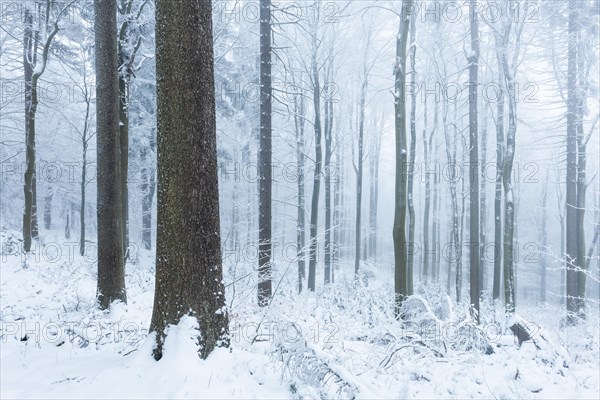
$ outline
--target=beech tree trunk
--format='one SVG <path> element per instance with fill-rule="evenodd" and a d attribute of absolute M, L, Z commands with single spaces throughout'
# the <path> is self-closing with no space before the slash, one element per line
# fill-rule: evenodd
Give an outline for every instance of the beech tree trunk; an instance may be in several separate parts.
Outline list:
<path fill-rule="evenodd" d="M 359 107 L 358 145 L 356 172 L 356 208 L 355 231 L 355 257 L 354 264 L 355 280 L 358 281 L 360 269 L 361 249 L 361 234 L 362 227 L 361 223 L 362 215 L 362 201 L 363 179 L 364 136 L 364 128 L 365 108 L 366 94 L 368 83 L 366 73 L 367 68 L 365 64 L 363 81 L 362 83 Z"/>
<path fill-rule="evenodd" d="M 304 137 L 305 123 L 305 114 L 306 110 L 304 94 L 300 88 L 300 92 L 294 97 L 294 118 L 296 133 L 297 179 L 297 237 L 296 239 L 298 263 L 298 293 L 302 292 L 305 277 L 306 231 L 305 198 L 305 175 L 304 171 L 305 165 L 305 141 Z"/>
<path fill-rule="evenodd" d="M 319 69 L 317 63 L 317 56 L 318 46 L 315 28 L 313 33 L 311 55 L 311 60 L 313 95 L 315 146 L 315 165 L 311 206 L 310 231 L 309 256 L 308 286 L 308 290 L 315 291 L 316 270 L 318 241 L 317 243 L 318 221 L 318 214 L 322 166 L 322 144 L 321 146 L 322 135 L 320 101 L 321 94 L 320 89 Z"/>

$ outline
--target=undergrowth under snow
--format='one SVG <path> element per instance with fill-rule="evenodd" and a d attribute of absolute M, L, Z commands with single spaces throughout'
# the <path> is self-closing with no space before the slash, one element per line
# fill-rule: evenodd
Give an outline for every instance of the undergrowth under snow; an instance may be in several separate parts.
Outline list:
<path fill-rule="evenodd" d="M 313 294 L 295 294 L 292 273 L 280 281 L 272 304 L 262 309 L 255 305 L 253 279 L 236 279 L 226 272 L 232 349 L 217 349 L 204 361 L 197 356 L 197 320 L 185 317 L 179 325 L 171 327 L 165 345 L 164 357 L 158 363 L 152 358 L 153 336 L 148 334 L 153 298 L 153 265 L 150 254 L 143 254 L 127 267 L 128 304 L 114 304 L 110 311 L 99 311 L 95 305 L 96 265 L 78 257 L 68 262 L 48 264 L 31 256 L 26 260 L 14 255 L 0 255 L 0 398 L 425 398 L 600 398 L 598 312 L 576 328 L 561 325 L 562 310 L 549 306 L 519 307 L 520 315 L 507 319 L 502 311 L 487 300 L 483 303 L 481 325 L 474 324 L 465 306 L 457 306 L 435 285 L 424 287 L 406 303 L 407 322 L 401 324 L 393 318 L 392 285 L 387 273 L 376 274 L 367 285 L 356 285 L 339 272 L 338 282 Z M 509 328 L 516 321 L 525 325 L 535 339 L 519 345 Z"/>

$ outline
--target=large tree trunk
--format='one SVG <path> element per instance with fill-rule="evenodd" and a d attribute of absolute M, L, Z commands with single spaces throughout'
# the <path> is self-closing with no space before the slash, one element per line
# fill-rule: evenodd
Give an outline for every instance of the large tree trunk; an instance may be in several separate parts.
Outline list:
<path fill-rule="evenodd" d="M 272 294 L 271 272 L 272 266 L 272 159 L 272 98 L 271 55 L 271 0 L 261 0 L 260 7 L 260 105 L 260 134 L 259 157 L 259 243 L 258 266 L 258 302 L 261 307 L 268 304 Z"/>
<path fill-rule="evenodd" d="M 198 339 L 200 356 L 205 359 L 216 346 L 228 346 L 228 320 L 225 305 L 221 255 L 215 105 L 213 40 L 212 33 L 212 1 L 198 1 L 182 3 L 175 8 L 170 0 L 157 0 L 156 5 L 156 48 L 158 151 L 158 205 L 156 271 L 156 287 L 153 312 L 150 331 L 156 332 L 157 346 L 153 353 L 157 360 L 162 357 L 167 325 L 178 323 L 183 316 L 189 315 L 197 318 L 199 325 Z"/>
<path fill-rule="evenodd" d="M 120 188 L 121 180 L 119 138 L 119 105 L 118 76 L 117 27 L 116 17 L 117 9 L 114 1 L 104 0 L 95 0 L 95 29 L 96 75 L 97 165 L 97 213 L 98 235 L 98 297 L 100 308 L 108 308 L 113 301 L 118 300 L 126 302 L 124 255 L 122 236 L 121 192 Z"/>
<path fill-rule="evenodd" d="M 405 167 L 407 162 L 406 111 L 405 97 L 406 79 L 406 55 L 410 21 L 406 8 L 413 7 L 413 0 L 407 0 L 402 8 L 399 24 L 399 31 L 396 43 L 395 84 L 395 131 L 396 151 L 395 182 L 395 198 L 393 232 L 395 263 L 395 276 L 394 280 L 395 290 L 395 318 L 401 317 L 401 307 L 406 297 L 410 295 L 407 266 L 406 220 L 407 204 L 407 171 Z"/>
<path fill-rule="evenodd" d="M 469 67 L 469 127 L 470 145 L 469 158 L 470 166 L 469 170 L 470 186 L 470 215 L 469 220 L 470 226 L 469 230 L 470 246 L 470 303 L 476 313 L 475 318 L 479 323 L 479 299 L 480 293 L 479 284 L 480 262 L 481 253 L 480 250 L 480 236 L 479 232 L 480 226 L 479 201 L 479 180 L 478 137 L 478 106 L 477 101 L 478 86 L 479 40 L 478 20 L 476 6 L 473 0 L 470 4 L 471 26 L 471 46 L 470 57 L 468 57 Z"/>

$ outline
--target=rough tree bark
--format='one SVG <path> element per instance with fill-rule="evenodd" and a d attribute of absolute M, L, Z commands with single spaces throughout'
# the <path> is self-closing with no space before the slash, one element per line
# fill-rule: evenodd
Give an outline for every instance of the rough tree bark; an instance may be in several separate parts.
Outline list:
<path fill-rule="evenodd" d="M 126 301 L 124 259 L 124 252 L 122 238 L 120 175 L 118 69 L 116 3 L 112 0 L 95 0 L 95 25 L 96 83 L 97 181 L 98 267 L 98 297 L 100 307 L 104 309 L 109 307 L 114 300 Z"/>
<path fill-rule="evenodd" d="M 156 5 L 156 50 L 158 146 L 158 205 L 156 271 L 156 287 L 150 332 L 156 332 L 157 346 L 153 353 L 156 360 L 161 358 L 168 325 L 178 323 L 183 316 L 189 315 L 197 318 L 199 325 L 198 339 L 200 356 L 205 359 L 216 346 L 228 346 L 228 320 L 225 304 L 221 257 L 215 103 L 213 39 L 212 34 L 212 1 L 197 1 L 181 3 L 175 8 L 170 0 L 157 0 Z"/>

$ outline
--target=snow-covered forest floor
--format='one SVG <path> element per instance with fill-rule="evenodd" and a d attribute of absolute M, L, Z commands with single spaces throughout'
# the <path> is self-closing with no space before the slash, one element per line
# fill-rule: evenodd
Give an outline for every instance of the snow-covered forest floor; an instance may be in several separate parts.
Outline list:
<path fill-rule="evenodd" d="M 598 309 L 594 303 L 588 321 L 574 328 L 561 325 L 563 314 L 559 307 L 518 305 L 518 313 L 535 338 L 519 346 L 509 328 L 515 319 L 507 320 L 502 312 L 485 301 L 480 326 L 473 325 L 464 307 L 456 307 L 441 288 L 431 285 L 407 302 L 408 321 L 403 324 L 393 319 L 391 268 L 377 267 L 367 286 L 352 284 L 350 264 L 337 272 L 336 283 L 315 293 L 298 295 L 294 293 L 295 266 L 279 265 L 280 276 L 274 280 L 275 298 L 269 307 L 257 308 L 255 299 L 254 274 L 246 276 L 252 267 L 226 268 L 227 300 L 230 311 L 231 349 L 217 349 L 206 361 L 197 357 L 194 339 L 195 320 L 187 318 L 167 336 L 164 357 L 157 363 L 151 356 L 154 340 L 148 333 L 153 303 L 154 260 L 151 252 L 141 252 L 127 266 L 128 305 L 117 304 L 107 313 L 96 308 L 96 263 L 76 254 L 64 254 L 54 260 L 57 251 L 49 246 L 29 256 L 2 254 L 0 273 L 0 398 L 87 398 L 93 393 L 93 398 L 491 398 L 600 398 Z"/>

